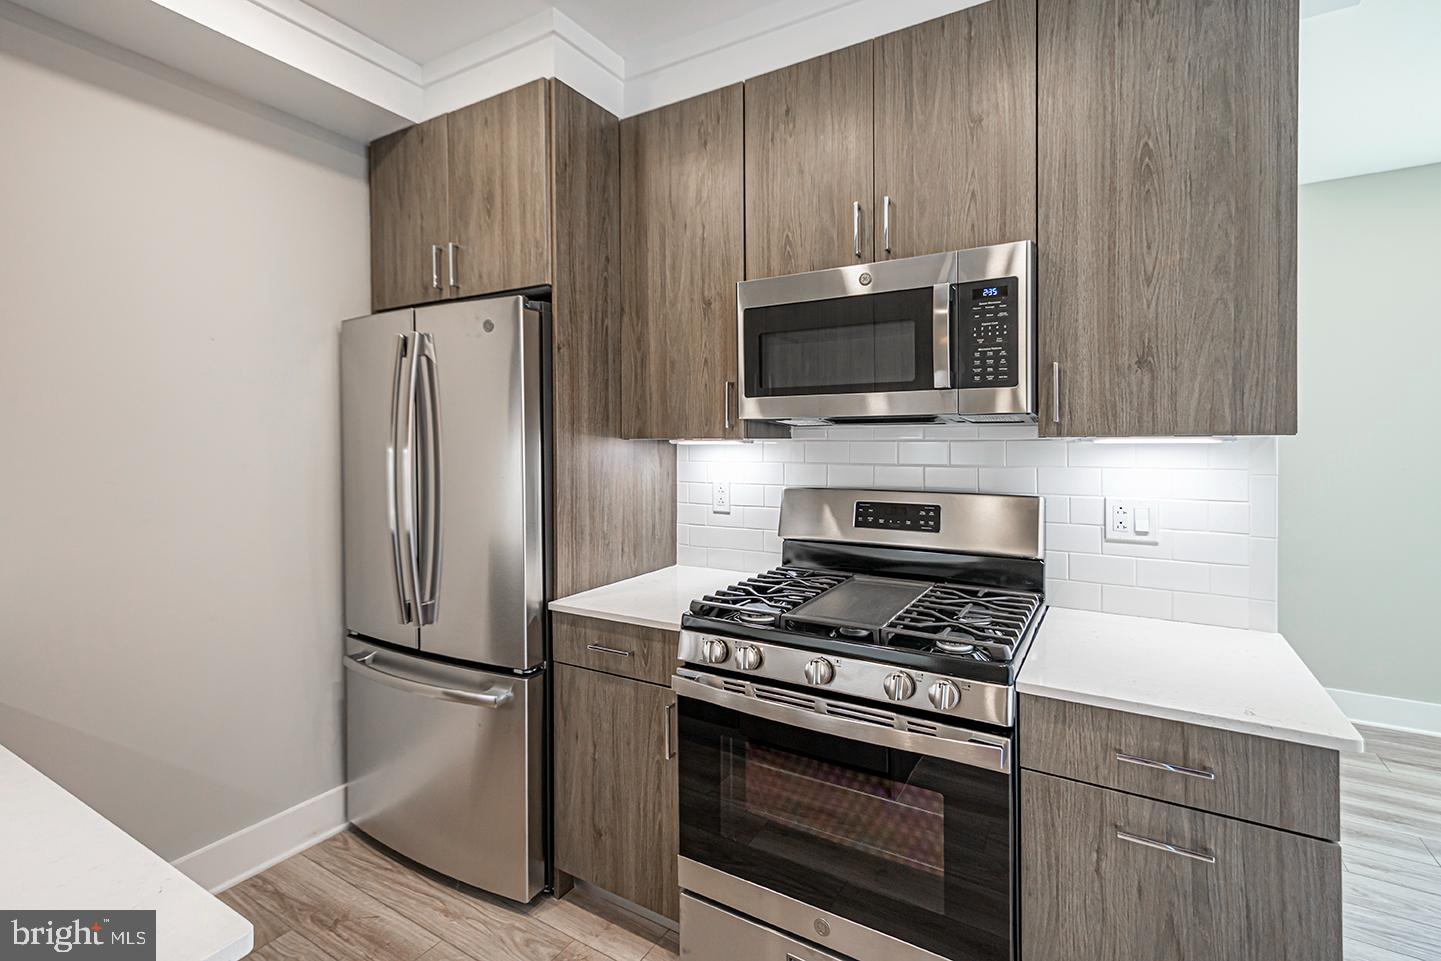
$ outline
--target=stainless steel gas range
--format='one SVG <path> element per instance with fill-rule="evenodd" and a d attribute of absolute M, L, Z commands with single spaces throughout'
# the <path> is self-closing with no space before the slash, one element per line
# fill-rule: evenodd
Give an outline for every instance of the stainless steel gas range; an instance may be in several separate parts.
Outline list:
<path fill-rule="evenodd" d="M 781 509 L 782 566 L 695 601 L 681 623 L 680 660 L 672 683 L 679 702 L 681 940 L 686 961 L 774 958 L 778 961 L 999 961 L 1016 957 L 1016 769 L 1014 761 L 1014 678 L 1044 614 L 1043 501 L 1035 497 L 827 489 L 789 489 Z"/>

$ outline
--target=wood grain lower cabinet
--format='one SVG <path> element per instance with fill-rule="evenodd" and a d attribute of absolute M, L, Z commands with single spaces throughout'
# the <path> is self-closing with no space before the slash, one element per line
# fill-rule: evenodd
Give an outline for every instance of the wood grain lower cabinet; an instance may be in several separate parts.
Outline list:
<path fill-rule="evenodd" d="M 1022 771 L 1022 952 L 1027 961 L 1341 961 L 1342 929 L 1340 848 L 1336 844 L 1030 771 Z"/>
<path fill-rule="evenodd" d="M 677 864 L 679 845 L 675 696 L 669 688 L 570 665 L 555 664 L 555 856 L 558 869 L 666 917 L 679 919 Z"/>
<path fill-rule="evenodd" d="M 740 438 L 735 392 L 737 372 L 736 284 L 744 278 L 744 231 L 743 86 L 737 84 L 624 120 L 621 125 L 621 239 L 624 307 L 622 365 L 623 434 L 635 438 Z"/>
<path fill-rule="evenodd" d="M 873 44 L 869 41 L 747 80 L 745 84 L 745 197 L 746 273 L 749 278 L 767 277 L 873 261 L 875 211 L 870 209 L 874 183 Z"/>
<path fill-rule="evenodd" d="M 1293 434 L 1296 429 L 1298 3 L 1286 2 L 1159 0 L 1136 5 L 1110 0 L 1039 0 L 1038 271 L 1043 280 L 1039 317 L 1041 434 L 1051 436 Z"/>

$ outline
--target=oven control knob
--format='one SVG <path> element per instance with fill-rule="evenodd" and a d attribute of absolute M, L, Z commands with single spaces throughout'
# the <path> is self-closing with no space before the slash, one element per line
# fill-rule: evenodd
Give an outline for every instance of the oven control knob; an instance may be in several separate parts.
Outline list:
<path fill-rule="evenodd" d="M 946 711 L 953 709 L 959 704 L 961 697 L 960 692 L 956 685 L 948 680 L 938 680 L 928 688 L 928 698 L 936 709 Z"/>
<path fill-rule="evenodd" d="M 808 662 L 804 669 L 804 675 L 807 682 L 813 685 L 822 686 L 828 684 L 834 679 L 835 673 L 834 666 L 828 661 L 822 658 L 816 658 Z"/>
<path fill-rule="evenodd" d="M 707 663 L 716 664 L 724 662 L 729 655 L 728 645 L 722 640 L 717 638 L 711 638 L 704 641 L 702 648 L 703 657 Z"/>
<path fill-rule="evenodd" d="M 893 701 L 905 701 L 915 693 L 916 687 L 913 677 L 907 673 L 897 672 L 889 675 L 884 679 L 883 686 L 886 696 Z"/>
<path fill-rule="evenodd" d="M 760 667 L 763 659 L 761 650 L 753 645 L 738 645 L 735 651 L 735 661 L 740 670 L 747 671 L 753 671 Z"/>

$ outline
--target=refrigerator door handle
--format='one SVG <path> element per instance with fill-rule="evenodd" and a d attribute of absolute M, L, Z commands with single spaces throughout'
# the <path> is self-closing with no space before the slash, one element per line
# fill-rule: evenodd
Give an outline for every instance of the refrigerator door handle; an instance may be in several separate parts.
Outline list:
<path fill-rule="evenodd" d="M 405 559 L 404 573 L 408 582 L 413 619 L 418 623 L 423 621 L 419 600 L 421 590 L 419 540 L 417 509 L 418 490 L 417 433 L 417 399 L 420 352 L 420 335 L 416 334 L 408 346 L 408 379 L 405 385 L 405 406 L 402 416 L 404 422 L 400 430 L 402 440 L 398 467 L 401 480 L 401 520 Z"/>
<path fill-rule="evenodd" d="M 498 687 L 485 691 L 471 691 L 442 687 L 381 668 L 372 662 L 376 655 L 376 651 L 345 655 L 344 664 L 347 669 L 357 674 L 406 692 L 477 706 L 498 709 L 514 699 L 514 691 L 510 687 Z"/>
<path fill-rule="evenodd" d="M 399 519 L 399 494 L 401 486 L 398 482 L 400 463 L 398 452 L 400 446 L 399 422 L 405 402 L 402 395 L 404 375 L 404 362 L 408 353 L 408 336 L 397 333 L 394 366 L 390 429 L 387 445 L 387 517 L 393 557 L 393 569 L 400 624 L 413 623 L 414 613 L 405 587 Z"/>
<path fill-rule="evenodd" d="M 433 335 L 421 332 L 418 336 L 420 362 L 423 366 L 422 420 L 425 429 L 421 433 L 421 446 L 419 466 L 420 515 L 423 520 L 421 528 L 421 541 L 424 581 L 419 597 L 421 625 L 436 623 L 443 562 L 443 508 L 442 431 L 437 357 Z"/>

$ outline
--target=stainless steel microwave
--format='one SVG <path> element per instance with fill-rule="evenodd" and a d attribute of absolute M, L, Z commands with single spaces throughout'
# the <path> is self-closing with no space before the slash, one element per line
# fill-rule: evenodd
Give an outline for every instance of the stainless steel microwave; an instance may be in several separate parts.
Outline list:
<path fill-rule="evenodd" d="M 864 421 L 1030 423 L 1036 421 L 1035 246 L 1031 240 L 1007 244 L 742 282 L 738 285 L 739 415 L 743 419 L 808 425 Z"/>

